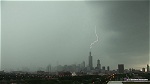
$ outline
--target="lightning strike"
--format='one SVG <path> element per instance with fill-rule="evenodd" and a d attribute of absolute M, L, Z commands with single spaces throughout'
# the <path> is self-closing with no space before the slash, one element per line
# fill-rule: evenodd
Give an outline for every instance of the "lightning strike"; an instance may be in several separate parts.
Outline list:
<path fill-rule="evenodd" d="M 95 28 L 95 34 L 97 39 L 93 42 L 91 43 L 90 48 L 91 50 L 92 46 L 93 45 L 97 42 L 98 42 L 98 36 L 96 30 L 96 25 Z"/>

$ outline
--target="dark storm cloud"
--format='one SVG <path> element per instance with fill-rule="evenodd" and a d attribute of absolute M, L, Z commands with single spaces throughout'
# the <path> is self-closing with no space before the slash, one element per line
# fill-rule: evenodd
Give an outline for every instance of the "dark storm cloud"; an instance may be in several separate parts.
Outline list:
<path fill-rule="evenodd" d="M 108 29 L 110 30 L 108 31 L 112 31 L 119 32 L 119 37 L 115 39 L 116 38 L 108 39 L 110 40 L 110 44 L 112 44 L 115 48 L 112 50 L 110 51 L 117 53 L 115 52 L 122 53 L 130 53 L 129 55 L 125 55 L 126 58 L 131 57 L 133 56 L 129 56 L 134 54 L 133 58 L 134 57 L 135 58 L 142 55 L 147 54 L 144 58 L 148 58 L 149 48 L 148 50 L 149 40 L 149 18 L 149 10 L 148 6 L 149 6 L 147 2 L 118 2 L 113 4 L 114 8 L 111 9 L 110 17 L 111 21 L 109 27 L 112 27 Z M 116 58 L 119 56 L 117 55 L 113 56 L 112 57 L 112 58 Z M 121 54 L 120 56 L 122 57 Z M 129 61 L 131 61 L 130 59 Z"/>
<path fill-rule="evenodd" d="M 116 1 L 112 2 L 100 2 L 102 3 L 92 2 L 94 3 L 89 2 L 89 4 L 92 4 L 92 6 L 101 8 L 101 7 L 105 7 L 105 15 L 103 18 L 99 17 L 99 20 L 101 20 L 104 22 L 98 23 L 101 21 L 97 21 L 97 25 L 98 24 L 102 27 L 105 34 L 103 38 L 103 39 L 105 42 L 100 44 L 103 46 L 101 50 L 102 53 L 105 53 L 106 56 L 109 56 L 110 59 L 113 60 L 118 63 L 124 63 L 128 65 L 133 65 L 145 63 L 149 63 L 149 3 L 147 2 L 139 1 L 141 2 L 129 1 L 124 2 L 120 1 Z M 108 38 L 107 36 L 108 34 Z"/>

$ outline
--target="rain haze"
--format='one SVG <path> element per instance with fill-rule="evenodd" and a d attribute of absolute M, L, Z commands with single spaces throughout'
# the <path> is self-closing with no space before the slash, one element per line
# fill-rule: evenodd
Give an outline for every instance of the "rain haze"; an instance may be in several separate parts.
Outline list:
<path fill-rule="evenodd" d="M 63 65 L 81 64 L 84 60 L 87 67 L 88 65 L 88 60 L 89 52 L 91 51 L 93 58 L 93 63 L 95 67 L 98 59 L 100 60 L 102 66 L 110 66 L 110 69 L 117 69 L 117 64 L 124 64 L 126 69 L 133 68 L 140 69 L 147 66 L 145 65 L 149 63 L 149 4 L 148 0 L 146 1 L 74 1 L 76 2 L 70 1 L 22 1 L 1 1 L 1 31 L 2 35 L 1 40 L 2 44 L 1 50 L 2 54 L 1 59 L 1 70 L 7 71 L 28 69 L 30 71 L 35 71 L 42 68 L 44 70 L 50 63 L 52 66 Z M 96 32 L 98 37 L 98 41 L 94 44 L 93 44 L 91 50 L 90 47 L 91 43 L 97 40 L 95 33 L 95 26 L 96 28 Z"/>

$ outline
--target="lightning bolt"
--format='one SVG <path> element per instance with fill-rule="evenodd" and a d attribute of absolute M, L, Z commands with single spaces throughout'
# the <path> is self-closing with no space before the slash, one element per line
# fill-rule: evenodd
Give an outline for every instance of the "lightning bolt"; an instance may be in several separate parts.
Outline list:
<path fill-rule="evenodd" d="M 96 25 L 95 28 L 95 34 L 97 39 L 93 42 L 91 43 L 90 48 L 91 50 L 92 46 L 93 45 L 97 42 L 98 42 L 98 36 L 96 30 Z"/>

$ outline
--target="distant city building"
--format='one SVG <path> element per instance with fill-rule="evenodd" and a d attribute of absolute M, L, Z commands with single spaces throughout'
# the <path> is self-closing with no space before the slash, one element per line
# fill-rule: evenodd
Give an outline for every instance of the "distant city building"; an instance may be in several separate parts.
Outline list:
<path fill-rule="evenodd" d="M 149 72 L 149 65 L 147 63 L 147 72 Z"/>
<path fill-rule="evenodd" d="M 102 73 L 106 73 L 105 66 L 102 66 L 102 68 L 100 72 Z"/>
<path fill-rule="evenodd" d="M 125 69 L 124 72 L 125 73 L 129 73 L 131 71 L 129 69 Z"/>
<path fill-rule="evenodd" d="M 129 71 L 132 72 L 132 70 L 133 69 L 129 68 Z"/>
<path fill-rule="evenodd" d="M 124 64 L 118 64 L 118 72 L 120 73 L 124 73 Z"/>
<path fill-rule="evenodd" d="M 99 58 L 97 61 L 97 69 L 101 69 L 101 66 Z"/>
<path fill-rule="evenodd" d="M 108 65 L 107 67 L 107 71 L 111 70 L 110 69 Z"/>
<path fill-rule="evenodd" d="M 102 70 L 105 70 L 105 66 L 104 67 L 103 65 Z"/>
<path fill-rule="evenodd" d="M 51 65 L 48 65 L 47 68 L 47 72 L 50 73 L 51 71 Z"/>
<path fill-rule="evenodd" d="M 83 62 L 82 65 L 83 63 L 83 68 L 85 68 L 85 61 L 83 61 Z"/>
<path fill-rule="evenodd" d="M 68 71 L 64 72 L 58 72 L 58 76 L 62 77 L 65 76 L 72 76 L 72 73 Z"/>
<path fill-rule="evenodd" d="M 46 74 L 46 72 L 44 71 L 37 71 L 37 74 Z"/>
<path fill-rule="evenodd" d="M 93 65 L 91 53 L 90 51 L 89 56 L 89 67 L 91 71 L 93 69 Z"/>
<path fill-rule="evenodd" d="M 63 71 L 63 66 L 62 65 L 58 65 L 57 67 L 57 71 Z"/>
<path fill-rule="evenodd" d="M 1 72 L 0 70 L 0 74 L 4 74 L 5 73 L 3 69 Z"/>
<path fill-rule="evenodd" d="M 145 68 L 142 68 L 142 72 L 145 72 Z"/>
<path fill-rule="evenodd" d="M 136 70 L 132 68 L 132 70 L 130 71 L 134 72 Z"/>

